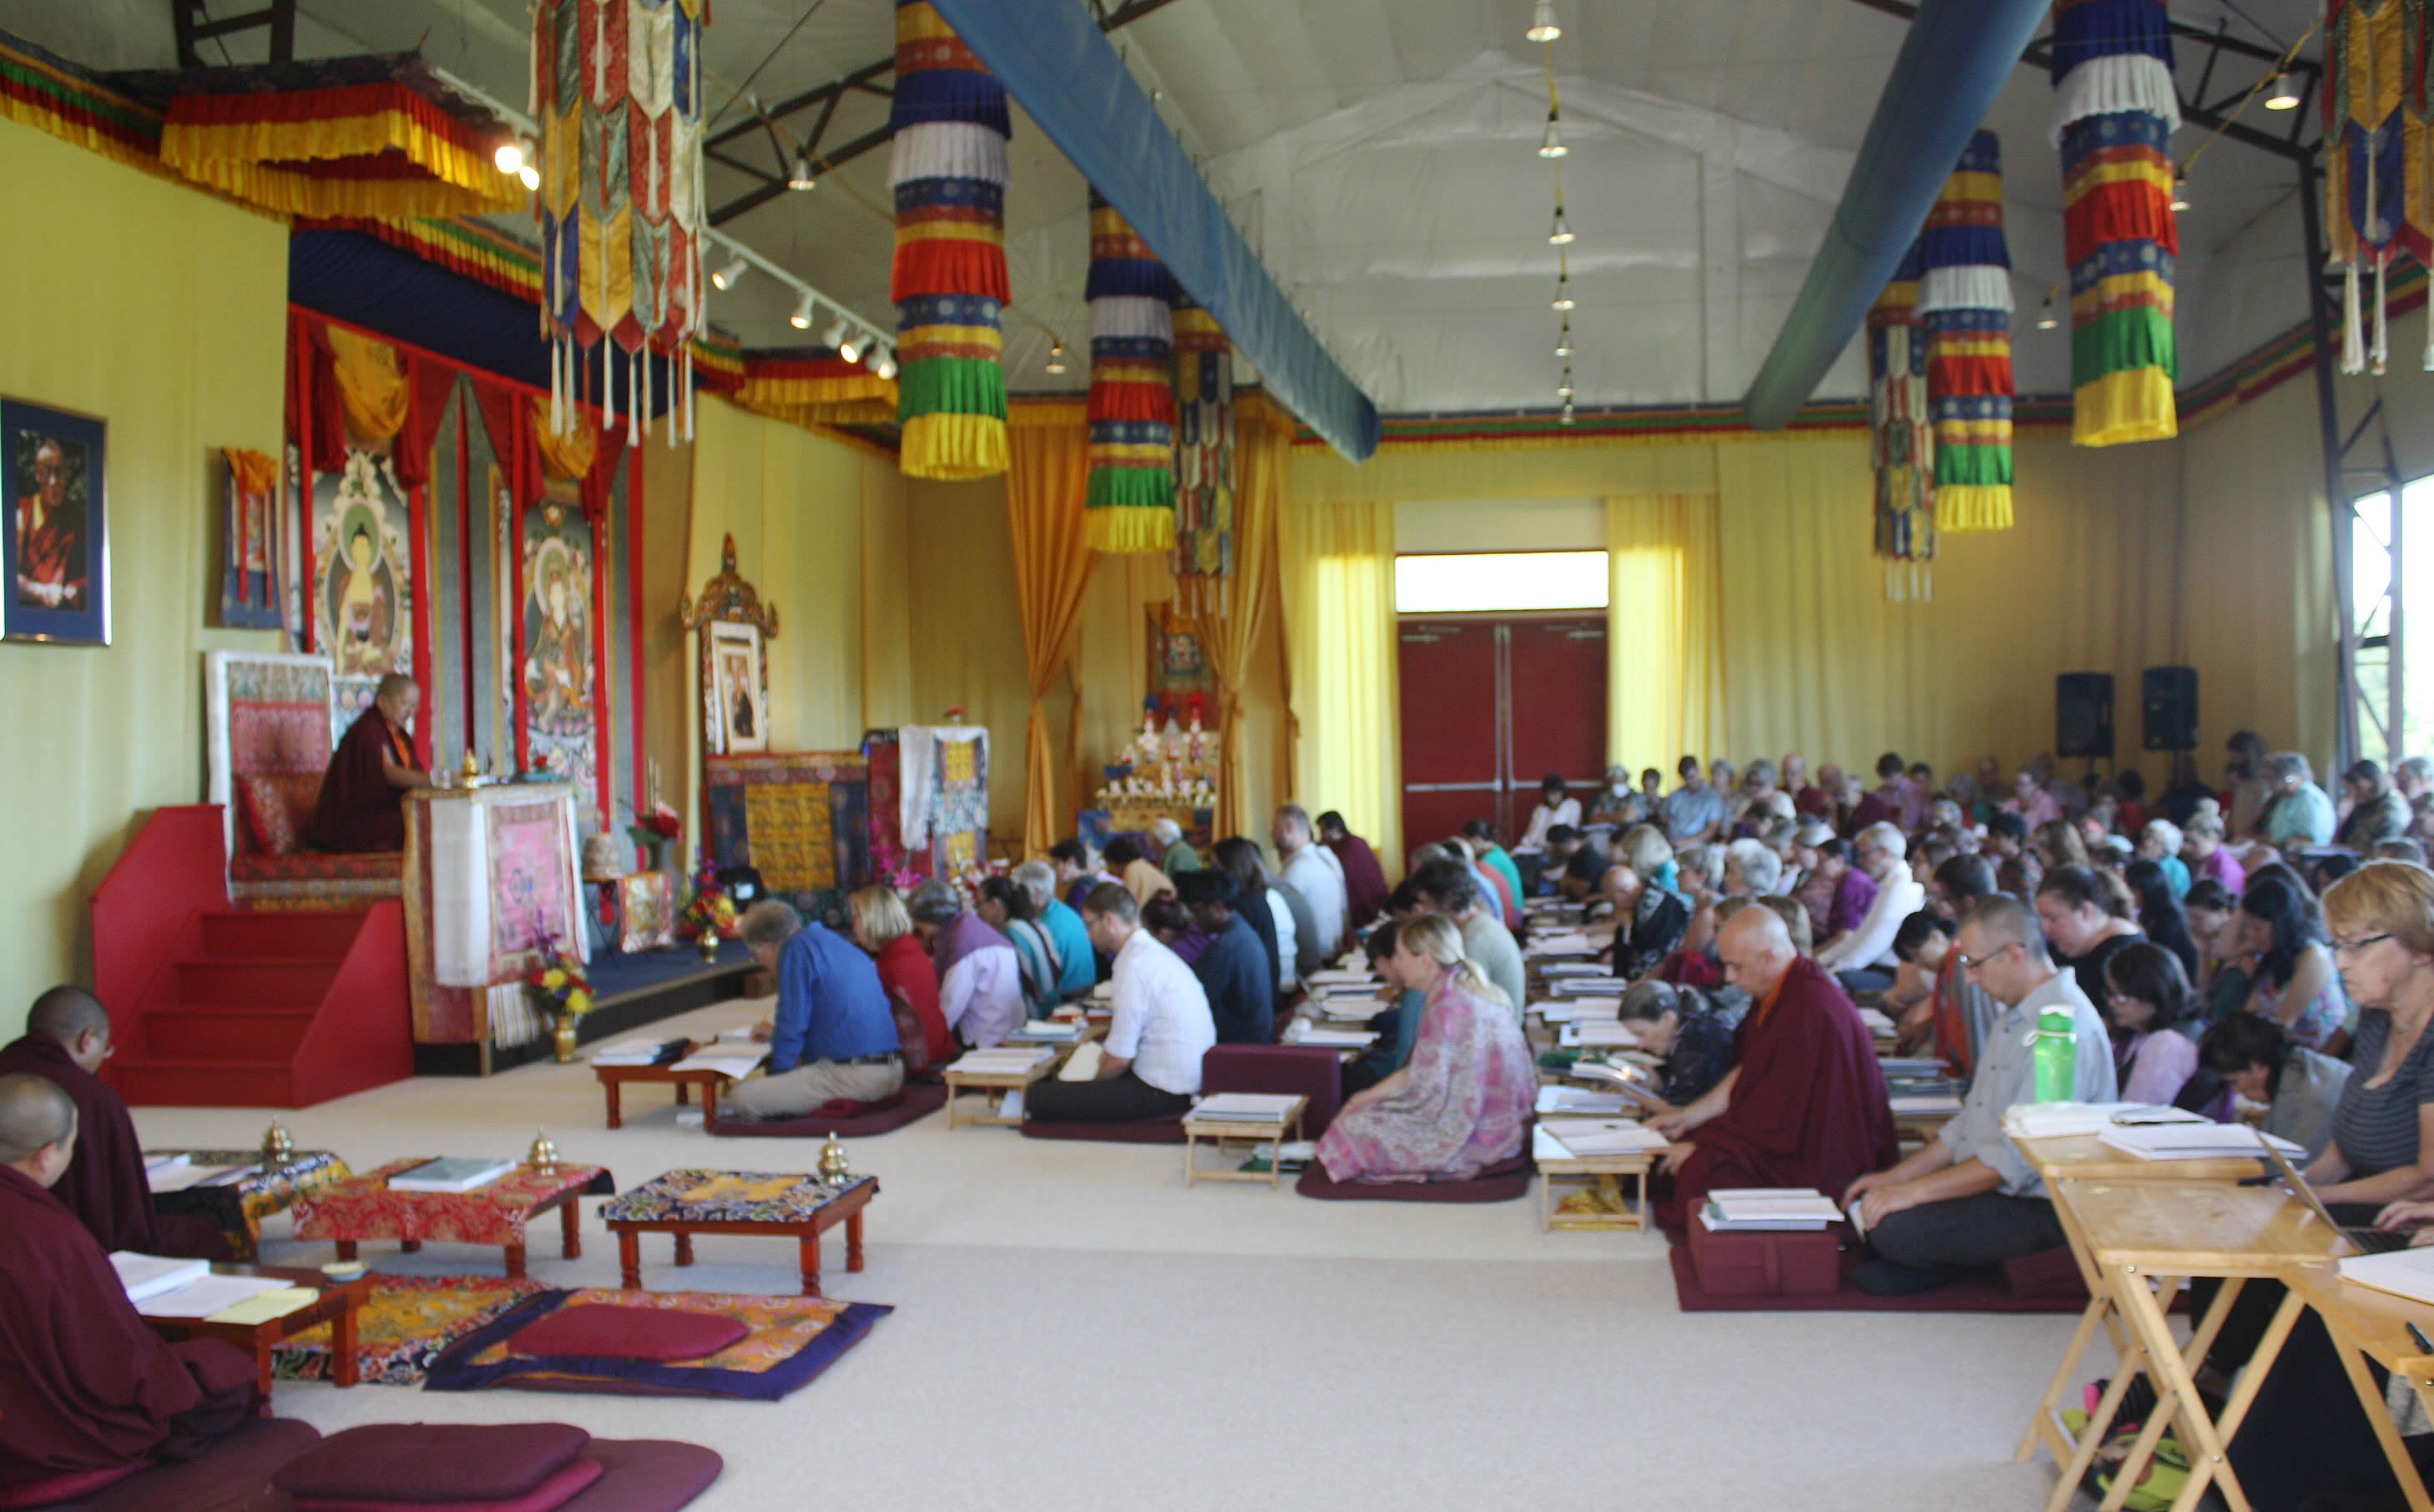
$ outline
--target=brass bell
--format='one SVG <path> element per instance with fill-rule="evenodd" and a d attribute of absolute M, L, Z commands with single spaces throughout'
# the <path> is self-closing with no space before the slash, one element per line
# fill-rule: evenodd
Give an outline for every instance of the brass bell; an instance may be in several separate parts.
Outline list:
<path fill-rule="evenodd" d="M 535 1171 L 544 1174 L 554 1174 L 558 1169 L 559 1156 L 557 1148 L 545 1131 L 539 1131 L 529 1150 L 526 1164 Z"/>
<path fill-rule="evenodd" d="M 261 1148 L 265 1167 L 275 1168 L 288 1164 L 294 1156 L 295 1148 L 292 1136 L 275 1117 L 264 1137 Z"/>
<path fill-rule="evenodd" d="M 849 1184 L 854 1179 L 848 1164 L 846 1147 L 832 1131 L 822 1148 L 818 1164 L 818 1173 L 823 1183 L 832 1188 L 841 1188 Z"/>

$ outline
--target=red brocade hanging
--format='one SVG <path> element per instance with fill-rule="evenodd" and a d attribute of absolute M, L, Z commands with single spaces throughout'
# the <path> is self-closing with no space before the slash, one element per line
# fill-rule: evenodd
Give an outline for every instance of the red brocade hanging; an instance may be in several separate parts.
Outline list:
<path fill-rule="evenodd" d="M 1873 466 L 1875 473 L 1875 551 L 1886 563 L 1886 597 L 1895 601 L 1931 598 L 1931 565 L 1935 552 L 1933 430 L 1928 391 L 1927 339 L 1916 311 L 1919 279 L 1919 250 L 1914 245 L 1867 316 Z"/>
<path fill-rule="evenodd" d="M 1175 404 L 1174 569 L 1178 608 L 1187 615 L 1212 619 L 1224 614 L 1225 580 L 1232 571 L 1234 485 L 1233 456 L 1234 428 L 1230 343 L 1212 314 L 1176 288 L 1173 303 Z"/>

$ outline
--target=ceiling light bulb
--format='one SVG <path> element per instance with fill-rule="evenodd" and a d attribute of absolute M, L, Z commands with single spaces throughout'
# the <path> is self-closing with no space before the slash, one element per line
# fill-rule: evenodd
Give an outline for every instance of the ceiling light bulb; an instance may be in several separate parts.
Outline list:
<path fill-rule="evenodd" d="M 2179 175 L 2174 179 L 2170 205 L 2170 209 L 2176 212 L 2185 212 L 2191 208 L 2188 191 L 2188 181 L 2185 175 Z"/>
<path fill-rule="evenodd" d="M 2279 111 L 2296 109 L 2302 103 L 2299 93 L 2287 73 L 2276 73 L 2264 93 L 2263 103 L 2266 109 Z"/>
<path fill-rule="evenodd" d="M 1550 42 L 1562 35 L 1554 15 L 1552 0 L 1536 0 L 1534 8 L 1532 24 L 1525 33 L 1527 40 L 1535 42 Z"/>
<path fill-rule="evenodd" d="M 878 350 L 878 359 L 874 370 L 877 376 L 883 380 L 894 379 L 897 375 L 899 368 L 892 350 L 883 348 Z"/>
<path fill-rule="evenodd" d="M 1568 400 L 1571 399 L 1574 393 L 1574 386 L 1568 381 L 1559 386 L 1557 391 L 1560 396 Z"/>
<path fill-rule="evenodd" d="M 1575 413 L 1572 405 L 1568 401 L 1563 408 L 1559 419 L 1560 424 L 1568 427 L 1575 424 Z"/>
<path fill-rule="evenodd" d="M 1568 277 L 1559 278 L 1557 293 L 1552 302 L 1552 308 L 1558 311 L 1568 312 L 1575 308 L 1575 302 L 1568 291 Z"/>
<path fill-rule="evenodd" d="M 1558 114 L 1554 109 L 1551 108 L 1538 153 L 1543 158 L 1554 159 L 1566 156 L 1568 149 L 1560 138 Z"/>
<path fill-rule="evenodd" d="M 2034 323 L 2035 329 L 2043 331 L 2056 329 L 2059 324 L 2058 316 L 2053 313 L 2051 297 L 2049 296 L 2039 307 Z"/>
<path fill-rule="evenodd" d="M 499 145 L 494 154 L 494 162 L 501 173 L 512 176 L 519 174 L 525 165 L 525 154 L 522 142 L 512 139 Z"/>
<path fill-rule="evenodd" d="M 841 317 L 830 327 L 823 339 L 823 344 L 835 349 L 840 359 L 848 364 L 857 362 L 861 349 L 856 333 L 852 331 L 846 320 Z"/>
<path fill-rule="evenodd" d="M 1562 246 L 1570 244 L 1576 237 L 1569 227 L 1563 208 L 1559 205 L 1555 211 L 1551 233 L 1548 239 L 1551 245 Z"/>
<path fill-rule="evenodd" d="M 790 325 L 799 330 L 809 330 L 814 322 L 815 304 L 813 295 L 807 292 L 801 295 L 789 319 Z"/>
<path fill-rule="evenodd" d="M 518 171 L 517 177 L 523 187 L 528 191 L 537 191 L 540 182 L 540 177 L 536 167 L 527 161 Z"/>
<path fill-rule="evenodd" d="M 1067 370 L 1066 350 L 1060 341 L 1054 341 L 1044 366 L 1045 371 L 1052 374 L 1061 374 Z"/>
<path fill-rule="evenodd" d="M 722 292 L 730 289 L 744 276 L 747 265 L 742 256 L 734 256 L 711 273 L 710 280 L 714 288 Z"/>
<path fill-rule="evenodd" d="M 808 191 L 815 188 L 816 182 L 807 159 L 798 156 L 795 159 L 792 174 L 788 180 L 788 189 L 797 191 Z"/>
<path fill-rule="evenodd" d="M 838 344 L 837 348 L 841 360 L 848 364 L 856 363 L 859 359 L 861 351 L 858 337 L 848 336 L 846 340 Z"/>
<path fill-rule="evenodd" d="M 1572 353 L 1573 349 L 1568 334 L 1560 337 L 1559 341 L 1554 349 L 1554 354 L 1560 357 L 1569 357 Z"/>

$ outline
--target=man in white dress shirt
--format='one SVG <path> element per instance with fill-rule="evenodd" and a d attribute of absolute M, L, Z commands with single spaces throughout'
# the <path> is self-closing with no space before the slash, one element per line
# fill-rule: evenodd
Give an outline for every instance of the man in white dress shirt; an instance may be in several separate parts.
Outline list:
<path fill-rule="evenodd" d="M 1821 968 L 1837 977 L 1846 992 L 1882 991 L 1894 984 L 1896 963 L 1892 945 L 1902 921 L 1924 907 L 1924 890 L 1905 863 L 1906 842 L 1898 828 L 1887 822 L 1866 826 L 1854 840 L 1855 864 L 1877 883 L 1877 891 L 1860 925 L 1821 947 L 1814 960 Z"/>
<path fill-rule="evenodd" d="M 1322 957 L 1332 957 L 1341 949 L 1346 924 L 1346 891 L 1341 862 L 1328 847 L 1317 842 L 1309 814 L 1300 806 L 1286 805 L 1277 811 L 1271 833 L 1281 863 L 1279 880 L 1300 895 L 1313 914 L 1318 950 Z"/>
<path fill-rule="evenodd" d="M 1125 1122 L 1179 1115 L 1201 1089 L 1201 1058 L 1216 1043 L 1215 1028 L 1207 996 L 1192 969 L 1140 925 L 1140 905 L 1124 887 L 1112 883 L 1100 885 L 1085 900 L 1083 914 L 1095 948 L 1114 958 L 1112 1017 L 1096 1079 L 1071 1082 L 1052 1077 L 1034 1083 L 1028 1093 L 1028 1116 L 1042 1122 Z"/>

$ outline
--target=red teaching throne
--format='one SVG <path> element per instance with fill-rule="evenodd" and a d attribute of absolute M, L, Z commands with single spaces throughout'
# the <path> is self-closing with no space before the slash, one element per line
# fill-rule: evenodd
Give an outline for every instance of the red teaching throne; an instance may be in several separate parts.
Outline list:
<path fill-rule="evenodd" d="M 323 656 L 215 651 L 207 654 L 207 721 L 209 746 L 209 801 L 223 807 L 231 902 L 245 908 L 349 909 L 401 894 L 402 853 L 328 854 L 309 850 L 304 841 L 334 745 L 336 721 L 331 665 Z"/>

